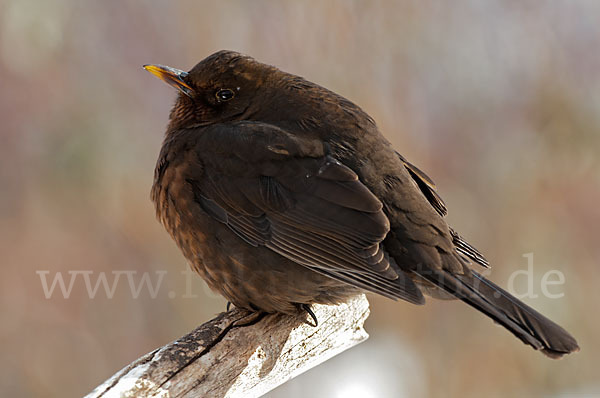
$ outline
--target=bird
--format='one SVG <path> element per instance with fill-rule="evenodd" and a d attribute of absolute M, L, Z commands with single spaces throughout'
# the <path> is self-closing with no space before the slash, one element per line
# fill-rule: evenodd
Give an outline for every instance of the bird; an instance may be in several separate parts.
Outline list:
<path fill-rule="evenodd" d="M 222 50 L 205 58 L 187 72 L 158 64 L 147 64 L 142 67 L 178 90 L 156 166 L 151 194 L 157 217 L 177 244 L 190 266 L 216 291 L 237 307 L 258 313 L 310 314 L 316 320 L 310 306 L 314 304 L 336 304 L 364 291 L 419 305 L 425 304 L 425 296 L 437 299 L 458 299 L 491 318 L 529 346 L 553 359 L 580 350 L 576 340 L 562 328 L 482 275 L 490 262 L 446 222 L 447 208 L 431 178 L 400 154 L 382 134 L 371 116 L 349 100 L 317 84 L 234 51 Z"/>

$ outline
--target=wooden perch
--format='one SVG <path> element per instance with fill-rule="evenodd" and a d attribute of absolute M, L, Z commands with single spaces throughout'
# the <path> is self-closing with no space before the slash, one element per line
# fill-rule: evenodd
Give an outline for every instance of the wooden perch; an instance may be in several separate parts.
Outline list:
<path fill-rule="evenodd" d="M 218 397 L 259 397 L 277 386 L 368 338 L 362 326 L 369 314 L 368 302 L 364 295 L 359 295 L 342 304 L 333 306 L 315 305 L 312 308 L 319 322 L 317 327 L 313 326 L 312 319 L 305 314 L 294 316 L 275 314 L 258 317 L 245 311 L 236 309 L 220 315 L 177 340 L 143 356 L 118 372 L 90 393 L 87 397 Z"/>

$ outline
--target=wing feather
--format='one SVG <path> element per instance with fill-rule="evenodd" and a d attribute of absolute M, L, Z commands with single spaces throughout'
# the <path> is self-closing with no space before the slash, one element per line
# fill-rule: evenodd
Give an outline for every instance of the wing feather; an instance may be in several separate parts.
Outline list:
<path fill-rule="evenodd" d="M 388 255 L 381 244 L 390 229 L 389 221 L 383 212 L 381 202 L 359 179 L 353 171 L 326 153 L 326 149 L 320 141 L 294 136 L 278 128 L 261 123 L 239 122 L 206 128 L 199 134 L 197 155 L 203 166 L 197 169 L 203 172 L 188 181 L 201 208 L 213 218 L 225 224 L 242 239 L 252 246 L 264 246 L 302 265 L 340 281 L 393 298 L 401 298 L 414 303 L 423 303 L 424 299 L 419 289 Z M 220 153 L 218 162 L 203 153 Z"/>

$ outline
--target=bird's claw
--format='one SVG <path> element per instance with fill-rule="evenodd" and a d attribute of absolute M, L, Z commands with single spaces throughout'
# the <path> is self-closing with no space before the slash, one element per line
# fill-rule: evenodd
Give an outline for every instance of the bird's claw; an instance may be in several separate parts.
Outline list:
<path fill-rule="evenodd" d="M 309 304 L 301 304 L 301 308 L 308 313 L 314 322 L 314 325 L 312 326 L 317 327 L 318 325 L 318 320 L 316 316 L 312 310 Z"/>

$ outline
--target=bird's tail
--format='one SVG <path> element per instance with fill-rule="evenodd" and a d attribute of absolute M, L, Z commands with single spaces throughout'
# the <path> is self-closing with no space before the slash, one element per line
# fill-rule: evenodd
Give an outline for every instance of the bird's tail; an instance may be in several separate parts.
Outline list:
<path fill-rule="evenodd" d="M 564 329 L 522 302 L 500 287 L 474 271 L 467 274 L 459 275 L 448 272 L 428 269 L 429 270 L 415 270 L 416 274 L 437 286 L 485 314 L 507 329 L 526 344 L 552 358 L 559 358 L 566 354 L 580 350 L 576 340 Z"/>

